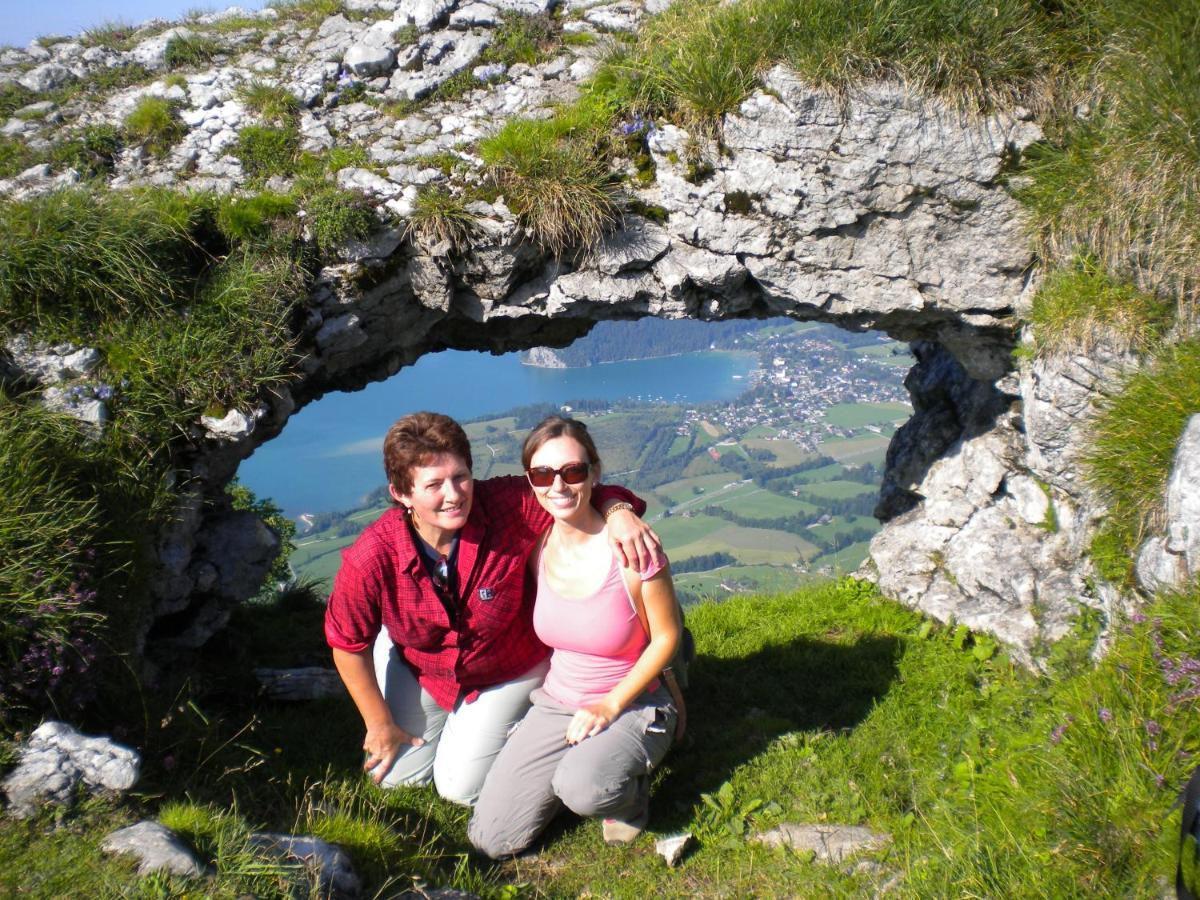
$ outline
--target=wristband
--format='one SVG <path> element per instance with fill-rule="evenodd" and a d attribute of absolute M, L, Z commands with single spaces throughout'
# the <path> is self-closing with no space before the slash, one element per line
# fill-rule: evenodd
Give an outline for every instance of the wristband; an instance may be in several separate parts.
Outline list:
<path fill-rule="evenodd" d="M 630 502 L 624 501 L 619 501 L 610 506 L 603 514 L 604 521 L 607 521 L 613 513 L 622 510 L 627 510 L 632 512 L 634 508 Z"/>

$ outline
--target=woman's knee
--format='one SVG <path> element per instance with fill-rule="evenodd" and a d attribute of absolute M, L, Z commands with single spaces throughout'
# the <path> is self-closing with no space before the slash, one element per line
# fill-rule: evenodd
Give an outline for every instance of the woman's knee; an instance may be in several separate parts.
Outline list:
<path fill-rule="evenodd" d="M 609 810 L 621 806 L 633 788 L 633 779 L 627 777 L 617 778 L 608 778 L 590 768 L 570 765 L 565 759 L 555 772 L 553 783 L 554 793 L 569 810 L 583 817 L 596 817 L 606 814 Z"/>
<path fill-rule="evenodd" d="M 469 807 L 474 806 L 479 797 L 486 772 L 480 773 L 476 768 L 456 769 L 444 766 L 439 766 L 435 763 L 432 773 L 432 779 L 438 794 L 444 799 L 459 805 Z"/>
<path fill-rule="evenodd" d="M 537 832 L 523 827 L 518 827 L 507 810 L 493 810 L 487 807 L 477 807 L 470 820 L 467 833 L 470 843 L 481 853 L 492 859 L 499 859 L 522 852 L 531 844 Z"/>

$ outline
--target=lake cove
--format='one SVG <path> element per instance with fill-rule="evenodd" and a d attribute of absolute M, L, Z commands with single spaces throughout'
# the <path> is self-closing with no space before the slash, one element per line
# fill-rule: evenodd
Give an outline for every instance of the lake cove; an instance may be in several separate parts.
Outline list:
<path fill-rule="evenodd" d="M 546 369 L 522 365 L 517 353 L 501 356 L 465 351 L 447 351 L 428 355 L 386 381 L 373 384 L 358 392 L 330 394 L 295 415 L 281 434 L 240 465 L 239 479 L 259 496 L 272 498 L 291 518 L 306 513 L 354 508 L 369 491 L 384 483 L 381 458 L 382 439 L 388 427 L 403 414 L 425 409 L 443 412 L 463 420 L 538 402 L 562 404 L 582 400 L 640 400 L 697 404 L 732 400 L 749 387 L 758 358 L 752 353 L 713 351 L 565 369 Z"/>

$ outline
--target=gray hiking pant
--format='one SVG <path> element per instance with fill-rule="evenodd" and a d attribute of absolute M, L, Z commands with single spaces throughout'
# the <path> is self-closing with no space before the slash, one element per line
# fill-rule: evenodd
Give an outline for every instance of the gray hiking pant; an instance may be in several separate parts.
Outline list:
<path fill-rule="evenodd" d="M 650 774 L 669 749 L 675 729 L 676 711 L 668 690 L 664 687 L 642 695 L 605 730 L 574 745 L 566 744 L 565 733 L 576 710 L 554 703 L 540 688 L 532 693 L 533 706 L 512 733 L 487 776 L 468 827 L 468 837 L 475 847 L 493 859 L 518 853 L 527 848 L 564 806 L 583 817 L 604 817 L 627 821 L 638 818 L 648 803 Z"/>

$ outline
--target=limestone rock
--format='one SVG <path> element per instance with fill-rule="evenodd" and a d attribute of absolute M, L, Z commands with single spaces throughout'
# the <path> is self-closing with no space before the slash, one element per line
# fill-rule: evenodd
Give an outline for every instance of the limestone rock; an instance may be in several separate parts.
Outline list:
<path fill-rule="evenodd" d="M 1166 493 L 1166 527 L 1164 535 L 1151 537 L 1142 547 L 1137 562 L 1137 573 L 1140 584 L 1151 593 L 1162 588 L 1178 588 L 1200 575 L 1200 414 L 1190 417 L 1177 447 Z"/>
<path fill-rule="evenodd" d="M 258 417 L 253 414 L 248 415 L 238 409 L 231 409 L 222 416 L 201 416 L 201 424 L 210 438 L 222 440 L 236 441 L 244 439 L 250 435 L 254 430 Z"/>
<path fill-rule="evenodd" d="M 396 54 L 391 48 L 373 46 L 364 43 L 353 46 L 346 53 L 343 60 L 343 64 L 356 75 L 362 77 L 369 77 L 390 72 L 396 61 Z"/>
<path fill-rule="evenodd" d="M 796 851 L 813 853 L 816 860 L 821 862 L 838 863 L 859 852 L 868 852 L 884 848 L 891 840 L 890 835 L 859 826 L 815 824 L 784 823 L 777 827 L 754 837 L 754 841 L 771 846 L 786 846 Z"/>
<path fill-rule="evenodd" d="M 250 844 L 267 855 L 292 862 L 298 862 L 315 870 L 322 896 L 347 897 L 357 896 L 361 889 L 361 882 L 354 870 L 349 856 L 341 848 L 315 837 L 270 833 L 258 833 L 251 835 Z"/>
<path fill-rule="evenodd" d="M 54 63 L 45 63 L 31 69 L 17 79 L 18 83 L 24 87 L 36 93 L 44 93 L 60 87 L 76 79 L 71 70 L 62 65 Z"/>
<path fill-rule="evenodd" d="M 94 435 L 100 435 L 110 418 L 106 403 L 94 396 L 80 395 L 53 385 L 42 392 L 42 405 L 49 410 L 66 414 L 78 420 Z"/>
<path fill-rule="evenodd" d="M 21 748 L 17 766 L 0 784 L 8 799 L 9 812 L 18 817 L 28 817 L 44 804 L 63 805 L 71 802 L 80 783 L 90 790 L 128 791 L 136 782 L 139 774 L 140 758 L 136 752 L 107 738 L 84 736 L 63 722 L 49 721 L 39 726 Z"/>
<path fill-rule="evenodd" d="M 686 851 L 692 842 L 693 835 L 689 832 L 663 838 L 656 841 L 655 850 L 664 860 L 669 867 L 676 867 L 682 859 Z"/>
<path fill-rule="evenodd" d="M 100 848 L 108 853 L 133 855 L 139 859 L 138 874 L 147 875 L 157 871 L 164 871 L 173 875 L 188 877 L 201 876 L 204 872 L 204 867 L 180 838 L 169 829 L 156 821 L 146 820 L 111 833 L 105 838 Z"/>
<path fill-rule="evenodd" d="M 52 346 L 33 340 L 30 336 L 17 334 L 9 338 L 2 347 L 11 364 L 23 377 L 46 383 L 60 382 L 88 375 L 98 366 L 102 358 L 100 351 L 94 348 L 79 348 L 69 343 Z"/>
<path fill-rule="evenodd" d="M 167 46 L 174 38 L 185 39 L 194 37 L 194 31 L 181 26 L 168 29 L 141 42 L 130 51 L 129 56 L 132 61 L 152 70 L 164 69 L 166 65 L 165 55 Z"/>

